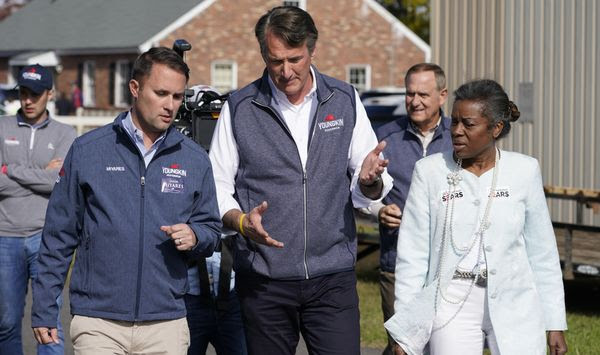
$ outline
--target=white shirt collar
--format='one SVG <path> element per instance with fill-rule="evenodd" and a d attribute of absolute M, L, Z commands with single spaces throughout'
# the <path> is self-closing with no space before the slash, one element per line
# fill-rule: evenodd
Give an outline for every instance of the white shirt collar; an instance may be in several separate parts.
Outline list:
<path fill-rule="evenodd" d="M 269 74 L 268 76 L 268 80 L 271 90 L 273 97 L 279 105 L 284 105 L 293 108 L 298 107 L 304 104 L 307 100 L 311 100 L 313 96 L 316 92 L 317 87 L 314 70 L 311 65 L 310 69 L 310 73 L 312 77 L 312 87 L 310 91 L 306 95 L 301 103 L 297 105 L 292 104 L 287 97 L 287 95 L 276 87 Z"/>

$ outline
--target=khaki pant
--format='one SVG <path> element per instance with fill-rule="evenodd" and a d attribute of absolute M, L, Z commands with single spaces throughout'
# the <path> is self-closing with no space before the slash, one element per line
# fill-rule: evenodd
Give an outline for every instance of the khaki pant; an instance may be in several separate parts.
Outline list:
<path fill-rule="evenodd" d="M 174 320 L 160 321 L 134 322 L 116 321 L 75 315 L 71 322 L 70 333 L 75 355 L 111 355 L 115 354 L 132 355 L 136 354 L 143 355 L 157 354 L 166 355 L 185 355 L 189 346 L 190 338 L 186 317 Z"/>

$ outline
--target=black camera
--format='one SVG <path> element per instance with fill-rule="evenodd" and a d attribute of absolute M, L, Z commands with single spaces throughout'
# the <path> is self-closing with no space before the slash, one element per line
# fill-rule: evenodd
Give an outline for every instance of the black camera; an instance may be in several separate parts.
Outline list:
<path fill-rule="evenodd" d="M 206 150 L 208 151 L 211 142 L 214 129 L 222 107 L 229 95 L 221 95 L 212 88 L 206 85 L 197 85 L 186 89 L 184 100 L 174 120 L 173 124 L 177 130 L 192 139 Z M 173 43 L 173 48 L 183 59 L 185 52 L 191 50 L 192 45 L 183 39 L 178 39 Z"/>

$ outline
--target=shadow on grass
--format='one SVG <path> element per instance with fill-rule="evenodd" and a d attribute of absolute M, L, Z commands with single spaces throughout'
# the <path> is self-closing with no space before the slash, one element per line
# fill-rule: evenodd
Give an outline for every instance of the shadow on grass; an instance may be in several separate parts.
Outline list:
<path fill-rule="evenodd" d="M 600 316 L 600 304 L 598 301 L 600 298 L 600 280 L 597 278 L 579 278 L 575 280 L 564 281 L 565 291 L 565 300 L 567 311 L 570 312 L 593 316 Z"/>
<path fill-rule="evenodd" d="M 356 274 L 359 281 L 370 283 L 379 283 L 379 250 L 368 255 L 357 262 L 356 267 Z M 365 247 L 363 246 L 359 246 L 359 251 Z"/>

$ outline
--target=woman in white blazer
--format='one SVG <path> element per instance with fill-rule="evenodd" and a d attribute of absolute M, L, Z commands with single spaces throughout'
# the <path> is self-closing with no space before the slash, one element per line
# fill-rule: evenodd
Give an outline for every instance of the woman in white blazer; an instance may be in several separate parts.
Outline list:
<path fill-rule="evenodd" d="M 395 316 L 384 325 L 397 343 L 396 354 L 420 354 L 427 350 L 433 355 L 459 355 L 481 354 L 486 339 L 492 354 L 546 354 L 546 343 L 552 354 L 565 354 L 567 349 L 563 333 L 566 328 L 563 284 L 555 238 L 544 194 L 539 165 L 535 159 L 518 153 L 499 150 L 495 142 L 509 133 L 511 122 L 519 118 L 518 110 L 498 83 L 491 80 L 477 80 L 463 85 L 455 92 L 451 131 L 454 150 L 424 158 L 416 164 L 399 234 L 397 254 L 395 294 Z"/>

